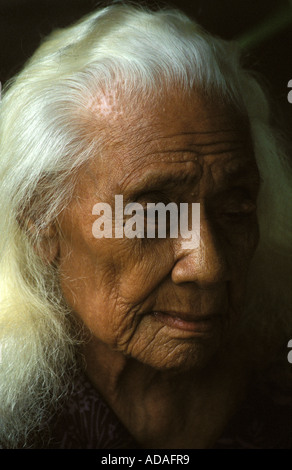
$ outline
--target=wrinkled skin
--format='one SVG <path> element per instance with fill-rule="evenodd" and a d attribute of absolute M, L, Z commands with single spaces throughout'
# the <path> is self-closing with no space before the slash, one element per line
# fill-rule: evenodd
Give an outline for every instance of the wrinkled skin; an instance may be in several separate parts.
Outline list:
<path fill-rule="evenodd" d="M 60 236 L 56 237 L 55 253 L 58 257 L 61 285 L 66 300 L 74 312 L 93 334 L 85 349 L 89 375 L 99 388 L 103 388 L 96 372 L 100 366 L 100 376 L 107 380 L 122 370 L 127 362 L 137 360 L 139 364 L 162 371 L 172 370 L 184 372 L 190 369 L 199 370 L 211 364 L 236 330 L 238 319 L 241 314 L 245 285 L 249 264 L 258 242 L 256 207 L 259 179 L 246 123 L 238 118 L 232 109 L 217 102 L 208 102 L 194 92 L 190 97 L 174 92 L 155 100 L 155 107 L 147 103 L 130 112 L 126 105 L 111 119 L 110 113 L 99 120 L 106 138 L 102 156 L 96 156 L 80 173 L 74 199 L 58 220 Z M 123 194 L 124 203 L 139 202 L 144 205 L 148 202 L 200 202 L 201 228 L 200 248 L 184 249 L 182 238 L 150 239 L 109 238 L 95 239 L 91 228 L 97 216 L 92 214 L 92 208 L 98 201 L 114 205 L 115 194 Z M 212 322 L 203 323 L 202 316 L 212 316 Z M 193 328 L 189 329 L 180 321 L 193 322 Z M 111 392 L 104 390 L 105 396 Z"/>
<path fill-rule="evenodd" d="M 158 368 L 194 366 L 212 356 L 223 341 L 229 327 L 240 313 L 246 273 L 258 239 L 255 206 L 257 187 L 257 173 L 253 155 L 248 145 L 248 139 L 231 112 L 215 104 L 207 106 L 194 95 L 193 100 L 166 99 L 153 110 L 141 107 L 133 116 L 126 113 L 117 122 L 109 120 L 108 139 L 103 158 L 94 159 L 82 174 L 76 192 L 77 198 L 64 213 L 60 223 L 63 236 L 60 247 L 60 270 L 63 291 L 68 302 L 97 338 L 121 353 Z M 201 206 L 201 243 L 199 248 L 183 250 L 182 239 L 128 239 L 95 239 L 92 234 L 92 226 L 96 216 L 91 213 L 96 202 L 106 202 L 114 206 L 115 194 L 122 194 L 126 203 L 135 201 L 145 204 L 149 202 L 199 202 Z M 168 326 L 150 313 L 157 311 L 181 313 L 191 316 L 218 315 L 209 334 L 197 335 Z"/>

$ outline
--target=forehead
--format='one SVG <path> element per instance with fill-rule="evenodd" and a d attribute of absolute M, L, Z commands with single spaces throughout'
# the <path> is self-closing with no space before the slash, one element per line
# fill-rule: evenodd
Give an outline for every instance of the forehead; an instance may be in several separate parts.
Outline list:
<path fill-rule="evenodd" d="M 99 173 L 99 180 L 118 194 L 124 192 L 129 185 L 141 184 L 160 179 L 174 178 L 183 179 L 198 178 L 203 167 L 216 168 L 217 174 L 229 174 L 244 171 L 244 167 L 250 167 L 254 160 L 251 146 L 249 130 L 247 120 L 242 117 L 229 106 L 216 100 L 211 101 L 194 92 L 190 94 L 177 93 L 173 91 L 146 101 L 141 98 L 141 102 L 137 103 L 135 108 L 130 104 L 122 103 L 118 119 L 108 116 L 104 123 L 105 145 L 102 159 L 97 158 L 95 172 Z"/>

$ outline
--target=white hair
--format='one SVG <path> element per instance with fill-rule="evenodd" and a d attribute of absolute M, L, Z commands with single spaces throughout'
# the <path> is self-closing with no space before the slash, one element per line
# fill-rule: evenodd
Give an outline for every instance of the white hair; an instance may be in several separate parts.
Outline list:
<path fill-rule="evenodd" d="M 57 266 L 44 264 L 34 247 L 42 241 L 44 228 L 55 219 L 71 199 L 79 168 L 92 157 L 102 153 L 104 133 L 98 131 L 98 113 L 91 110 L 89 104 L 107 91 L 120 88 L 133 104 L 153 96 L 174 83 L 179 84 L 186 93 L 194 87 L 211 97 L 232 103 L 249 121 L 255 154 L 262 180 L 259 198 L 260 243 L 251 267 L 244 320 L 241 329 L 246 329 L 247 347 L 254 356 L 263 358 L 268 346 L 272 352 L 281 345 L 290 327 L 291 247 L 291 198 L 288 191 L 291 174 L 282 145 L 271 125 L 269 105 L 264 92 L 255 77 L 241 66 L 239 46 L 209 35 L 195 22 L 178 10 L 162 9 L 156 12 L 134 5 L 114 4 L 94 12 L 70 27 L 53 32 L 42 44 L 20 73 L 5 88 L 0 110 L 0 181 L 1 189 L 0 212 L 0 346 L 1 350 L 0 379 L 0 443 L 9 448 L 29 445 L 31 433 L 40 428 L 50 408 L 65 393 L 69 375 L 76 369 L 79 335 L 72 326 L 70 313 L 59 290 Z M 34 229 L 31 235 L 26 221 L 33 221 Z M 89 130 L 91 120 L 96 120 L 95 132 Z"/>

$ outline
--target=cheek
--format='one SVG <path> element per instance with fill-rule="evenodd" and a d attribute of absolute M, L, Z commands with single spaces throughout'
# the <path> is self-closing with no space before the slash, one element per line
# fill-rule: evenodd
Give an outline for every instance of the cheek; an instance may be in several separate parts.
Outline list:
<path fill-rule="evenodd" d="M 233 243 L 230 247 L 229 252 L 229 256 L 233 282 L 233 303 L 242 306 L 246 291 L 246 285 L 250 264 L 259 242 L 259 231 L 256 218 L 251 225 L 243 230 L 240 229 L 237 237 L 233 237 Z"/>
<path fill-rule="evenodd" d="M 138 239 L 136 240 L 125 240 L 126 251 L 126 255 L 124 259 L 124 264 L 120 272 L 120 288 L 119 292 L 122 299 L 133 305 L 142 304 L 150 297 L 154 295 L 156 290 L 160 283 L 169 273 L 173 265 L 174 259 L 172 244 L 169 240 L 142 241 Z"/>
<path fill-rule="evenodd" d="M 225 252 L 228 256 L 230 265 L 237 269 L 245 269 L 249 264 L 257 247 L 259 240 L 259 232 L 258 221 L 256 215 L 251 216 L 253 217 L 247 217 L 234 221 L 230 221 L 223 218 L 216 221 L 216 231 L 217 235 L 220 239 Z"/>
<path fill-rule="evenodd" d="M 114 270 L 98 261 L 97 256 L 92 256 L 78 246 L 65 247 L 61 252 L 59 266 L 59 275 L 61 288 L 65 299 L 67 303 L 73 311 L 91 331 L 104 331 L 104 336 L 110 325 L 113 329 L 113 319 L 107 305 L 115 303 L 115 285 L 118 284 Z"/>
<path fill-rule="evenodd" d="M 124 240 L 110 239 L 92 240 L 91 237 L 87 237 L 80 231 L 75 230 L 74 236 L 63 240 L 60 247 L 59 269 L 61 288 L 66 301 L 73 311 L 83 322 L 95 337 L 114 347 L 118 344 L 126 344 L 137 328 L 141 317 L 140 313 L 151 307 L 151 303 L 156 296 L 153 292 L 169 268 L 166 262 L 168 258 L 171 264 L 171 255 L 167 256 L 161 245 L 154 249 L 152 244 L 148 249 L 144 248 L 138 240 Z M 164 252 L 164 264 L 158 262 L 158 261 Z"/>
<path fill-rule="evenodd" d="M 249 265 L 253 257 L 259 242 L 259 231 L 258 224 L 256 218 L 249 224 L 247 226 L 240 230 L 232 251 L 232 255 L 237 261 L 238 270 L 242 269 L 244 271 L 248 270 Z"/>
<path fill-rule="evenodd" d="M 62 232 L 62 237 L 60 238 L 59 259 L 59 276 L 61 289 L 67 303 L 72 310 L 92 332 L 98 332 L 107 339 L 115 328 L 118 318 L 113 316 L 117 299 L 117 287 L 119 284 L 119 274 L 113 261 L 113 256 L 110 241 L 106 239 L 98 240 L 94 239 L 92 235 L 90 222 L 83 223 L 75 217 L 64 217 L 61 228 Z"/>

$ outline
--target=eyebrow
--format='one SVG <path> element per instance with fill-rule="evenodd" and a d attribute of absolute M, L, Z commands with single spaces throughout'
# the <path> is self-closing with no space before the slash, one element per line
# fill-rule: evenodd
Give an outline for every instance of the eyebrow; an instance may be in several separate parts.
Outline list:
<path fill-rule="evenodd" d="M 193 182 L 195 184 L 198 179 L 200 175 L 192 175 L 188 174 L 184 171 L 175 174 L 173 173 L 162 173 L 155 170 L 154 172 L 153 170 L 144 174 L 140 180 L 134 184 L 127 186 L 126 190 L 130 195 L 142 193 L 146 191 L 156 190 L 166 186 L 176 185 L 180 183 L 185 184 Z"/>
<path fill-rule="evenodd" d="M 142 175 L 140 175 L 139 181 L 135 181 L 135 183 L 131 183 L 123 188 L 130 197 L 137 196 L 147 192 L 158 190 L 169 186 L 181 184 L 191 184 L 195 185 L 199 180 L 202 174 L 201 165 L 198 170 L 191 172 L 187 169 L 183 169 L 170 173 L 166 171 L 165 172 L 151 169 L 147 171 Z M 238 183 L 238 180 L 249 177 L 249 182 L 253 185 L 260 185 L 260 176 L 255 164 L 251 165 L 252 160 L 248 160 L 233 170 L 226 172 L 226 181 L 227 185 Z"/>

